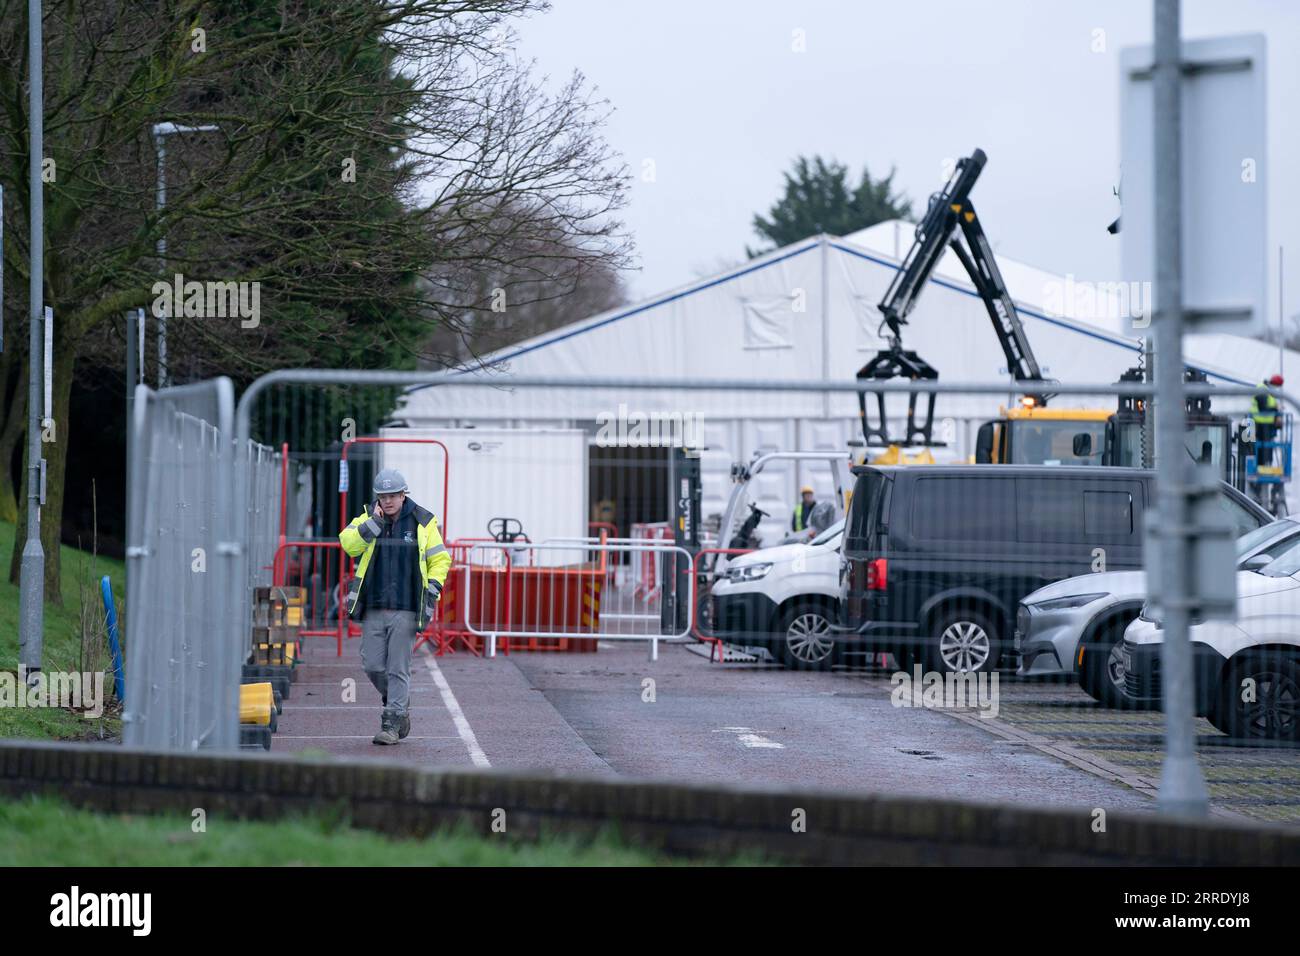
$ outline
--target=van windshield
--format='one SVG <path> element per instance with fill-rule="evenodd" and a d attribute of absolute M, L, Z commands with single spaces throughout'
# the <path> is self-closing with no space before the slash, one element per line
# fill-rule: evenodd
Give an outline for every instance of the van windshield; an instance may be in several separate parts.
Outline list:
<path fill-rule="evenodd" d="M 877 471 L 868 471 L 859 475 L 855 484 L 846 521 L 845 550 L 859 550 L 869 548 L 878 526 L 881 503 L 890 480 L 884 473 Z"/>

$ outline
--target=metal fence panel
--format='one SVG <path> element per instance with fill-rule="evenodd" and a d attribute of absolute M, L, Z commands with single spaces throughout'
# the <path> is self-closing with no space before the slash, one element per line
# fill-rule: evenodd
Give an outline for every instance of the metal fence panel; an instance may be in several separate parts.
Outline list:
<path fill-rule="evenodd" d="M 154 749 L 231 751 L 238 748 L 238 695 L 240 668 L 246 657 L 251 633 L 243 623 L 249 589 L 257 583 L 269 583 L 279 530 L 280 457 L 264 446 L 249 444 L 240 477 L 247 482 L 254 511 L 240 515 L 234 509 L 233 389 L 228 379 L 217 380 L 155 391 L 145 386 L 137 387 L 132 442 L 131 526 L 128 530 L 128 576 L 126 617 L 127 699 L 123 718 L 125 743 Z M 235 551 L 248 553 L 247 578 L 235 578 Z M 242 630 L 243 640 L 231 640 Z"/>
<path fill-rule="evenodd" d="M 931 448 L 830 447 L 845 429 L 837 410 L 855 382 L 685 382 L 513 379 L 529 388 L 514 418 L 485 420 L 479 435 L 448 434 L 476 423 L 465 418 L 420 426 L 456 440 L 447 456 L 432 447 L 406 466 L 431 480 L 424 502 L 451 529 L 452 595 L 426 639 L 483 652 L 483 638 L 501 640 L 503 650 L 594 649 L 628 640 L 701 642 L 708 661 L 768 661 L 799 669 L 857 662 L 865 680 L 946 672 L 1002 671 L 1002 721 L 1024 730 L 1063 734 L 1062 714 L 1087 732 L 1068 741 L 1145 772 L 1162 751 L 1161 720 L 1149 710 L 1169 704 L 1159 683 L 1173 639 L 1161 639 L 1158 586 L 1130 586 L 1101 627 L 1079 629 L 1073 644 L 1051 631 L 1097 595 L 1059 601 L 1037 590 L 1074 580 L 1090 585 L 1106 570 L 1161 572 L 1145 531 L 1161 492 L 1157 473 L 1069 467 L 1124 453 L 1125 398 L 1149 396 L 1150 385 L 1053 383 L 1052 414 L 1011 414 L 1002 385 L 884 383 L 881 392 L 934 391 L 940 399 L 965 392 L 962 409 L 986 402 L 988 414 L 1031 460 L 1012 497 L 995 501 L 985 473 L 943 468 L 988 452 L 983 421 L 958 422 Z M 230 411 L 201 387 L 146 395 L 140 406 L 128 614 L 133 682 L 146 690 L 131 705 L 128 741 L 195 747 L 221 739 L 213 713 L 237 684 L 238 653 L 248 647 L 252 589 L 269 582 L 305 586 L 304 634 L 335 634 L 341 649 L 358 630 L 342 616 L 340 599 L 356 566 L 337 549 L 337 524 L 363 507 L 380 453 L 340 466 L 351 445 L 400 441 L 400 404 L 384 415 L 378 396 L 413 383 L 497 388 L 498 410 L 508 382 L 412 373 L 300 372 L 273 374 L 253 385 L 236 410 L 233 447 L 219 440 Z M 1240 771 L 1272 788 L 1289 759 L 1272 741 L 1295 732 L 1300 666 L 1295 619 L 1280 591 L 1248 595 L 1262 642 L 1224 669 L 1202 652 L 1216 621 L 1194 620 L 1197 733 L 1216 742 L 1203 759 L 1215 774 Z M 1291 425 L 1255 436 L 1244 410 L 1254 389 L 1188 384 L 1188 396 L 1214 396 L 1218 423 L 1187 430 L 1185 480 L 1190 482 L 1223 479 L 1279 511 L 1286 507 Z M 911 524 L 910 540 L 876 539 L 856 523 L 875 500 L 861 475 L 841 475 L 848 458 L 919 477 L 915 465 L 944 485 L 930 503 L 891 516 Z M 519 521 L 457 522 L 457 482 L 484 482 L 503 519 L 563 507 L 585 534 L 532 538 Z M 637 403 L 728 444 L 641 440 L 599 404 L 612 388 L 645 398 Z M 700 422 L 702 408 L 744 407 L 755 392 L 823 395 L 825 420 Z M 512 458 L 502 440 L 550 430 L 566 435 L 533 454 L 580 454 L 569 485 L 530 481 L 529 463 Z M 772 570 L 826 581 L 802 603 L 722 602 Z M 934 589 L 942 568 L 908 568 L 914 543 L 953 538 L 931 556 L 966 576 L 946 599 Z M 207 545 L 230 571 L 204 588 L 190 568 L 193 548 Z M 1188 547 L 1234 534 L 1213 508 L 1198 512 Z M 1015 565 L 997 602 L 976 594 L 978 579 L 1000 561 Z M 1300 575 L 1289 540 L 1276 540 L 1265 555 L 1277 574 Z M 826 507 L 818 519 L 796 511 L 793 492 L 807 484 Z M 370 425 L 359 429 L 347 401 L 357 393 Z M 1254 739 L 1251 748 L 1237 752 L 1226 726 Z M 227 634 L 228 660 L 205 635 Z M 288 447 L 289 463 L 256 439 Z M 1251 697 L 1235 701 L 1238 676 Z M 579 490 L 577 505 L 554 489 Z M 1250 517 L 1240 500 L 1225 511 Z M 1003 448 L 1005 463 L 1026 462 Z M 795 546 L 768 551 L 791 535 Z M 1094 534 L 1111 542 L 1098 554 Z M 576 414 L 584 394 L 590 416 Z M 1141 701 L 1117 706 L 1124 693 Z"/>

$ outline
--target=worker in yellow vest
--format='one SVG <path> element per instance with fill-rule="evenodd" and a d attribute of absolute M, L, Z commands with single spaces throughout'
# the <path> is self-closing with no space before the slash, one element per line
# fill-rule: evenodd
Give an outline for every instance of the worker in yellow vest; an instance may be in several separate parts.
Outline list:
<path fill-rule="evenodd" d="M 1257 465 L 1266 466 L 1271 464 L 1273 448 L 1260 443 L 1275 441 L 1278 429 L 1278 403 L 1276 398 L 1267 391 L 1261 391 L 1253 397 L 1251 408 L 1251 417 L 1254 423 L 1257 446 L 1256 459 Z M 1261 383 L 1267 386 L 1280 387 L 1284 384 L 1282 375 L 1275 375 Z"/>
<path fill-rule="evenodd" d="M 410 733 L 409 704 L 410 672 L 415 639 L 432 618 L 452 562 L 439 531 L 436 517 L 408 496 L 408 485 L 401 473 L 391 468 L 380 471 L 374 482 L 375 501 L 338 535 L 344 552 L 360 560 L 348 591 L 347 608 L 349 616 L 362 622 L 360 651 L 363 670 L 384 701 L 380 732 L 372 739 L 374 744 L 393 745 Z"/>
<path fill-rule="evenodd" d="M 801 500 L 795 504 L 792 518 L 791 529 L 794 532 L 812 531 L 809 522 L 812 511 L 816 504 L 814 491 L 811 486 L 806 485 L 801 488 Z"/>

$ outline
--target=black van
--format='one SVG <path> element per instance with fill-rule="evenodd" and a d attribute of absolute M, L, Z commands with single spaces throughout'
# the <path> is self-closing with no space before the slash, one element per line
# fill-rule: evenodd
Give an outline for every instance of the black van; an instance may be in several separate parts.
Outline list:
<path fill-rule="evenodd" d="M 841 624 L 835 637 L 846 652 L 889 651 L 909 671 L 917 661 L 934 671 L 992 670 L 1010 644 L 1017 604 L 1027 594 L 1051 582 L 1093 571 L 1139 569 L 1142 565 L 1142 512 L 1155 501 L 1155 471 L 1140 469 L 996 464 L 882 467 L 859 465 L 846 525 L 841 568 Z M 1240 534 L 1273 520 L 1266 511 L 1224 483 L 1222 501 Z"/>

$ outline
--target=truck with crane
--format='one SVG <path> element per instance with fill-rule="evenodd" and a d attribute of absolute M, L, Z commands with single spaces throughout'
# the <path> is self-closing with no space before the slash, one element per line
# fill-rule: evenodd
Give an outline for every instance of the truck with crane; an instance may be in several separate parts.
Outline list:
<path fill-rule="evenodd" d="M 902 329 L 946 249 L 951 249 L 964 268 L 986 310 L 1010 372 L 1022 393 L 1019 405 L 980 425 L 976 439 L 974 463 L 1108 465 L 1133 467 L 1153 464 L 1149 448 L 1144 455 L 1143 438 L 1146 404 L 1141 398 L 1121 396 L 1117 408 L 1050 408 L 1052 382 L 1044 376 L 969 195 L 988 160 L 979 148 L 959 161 L 945 187 L 932 196 L 909 251 L 879 306 L 889 343 L 857 372 L 859 408 L 863 440 L 867 448 L 887 448 L 897 458 L 902 446 L 939 446 L 933 435 L 935 392 L 909 393 L 903 435 L 890 435 L 883 392 L 874 390 L 875 414 L 873 419 L 867 397 L 871 384 L 899 378 L 936 382 L 940 373 L 915 352 L 902 347 Z M 1244 491 L 1247 484 L 1247 462 L 1254 450 L 1226 417 L 1211 413 L 1209 396 L 1194 396 L 1187 403 L 1187 444 L 1190 457 L 1213 463 L 1225 479 Z M 1124 372 L 1119 382 L 1144 382 L 1144 370 L 1140 366 Z M 1204 371 L 1187 368 L 1188 381 L 1205 383 Z M 1283 500 L 1285 496 L 1270 490 L 1271 498 Z M 919 397 L 924 396 L 924 407 L 918 412 Z M 1285 451 L 1289 478 L 1289 444 Z"/>

